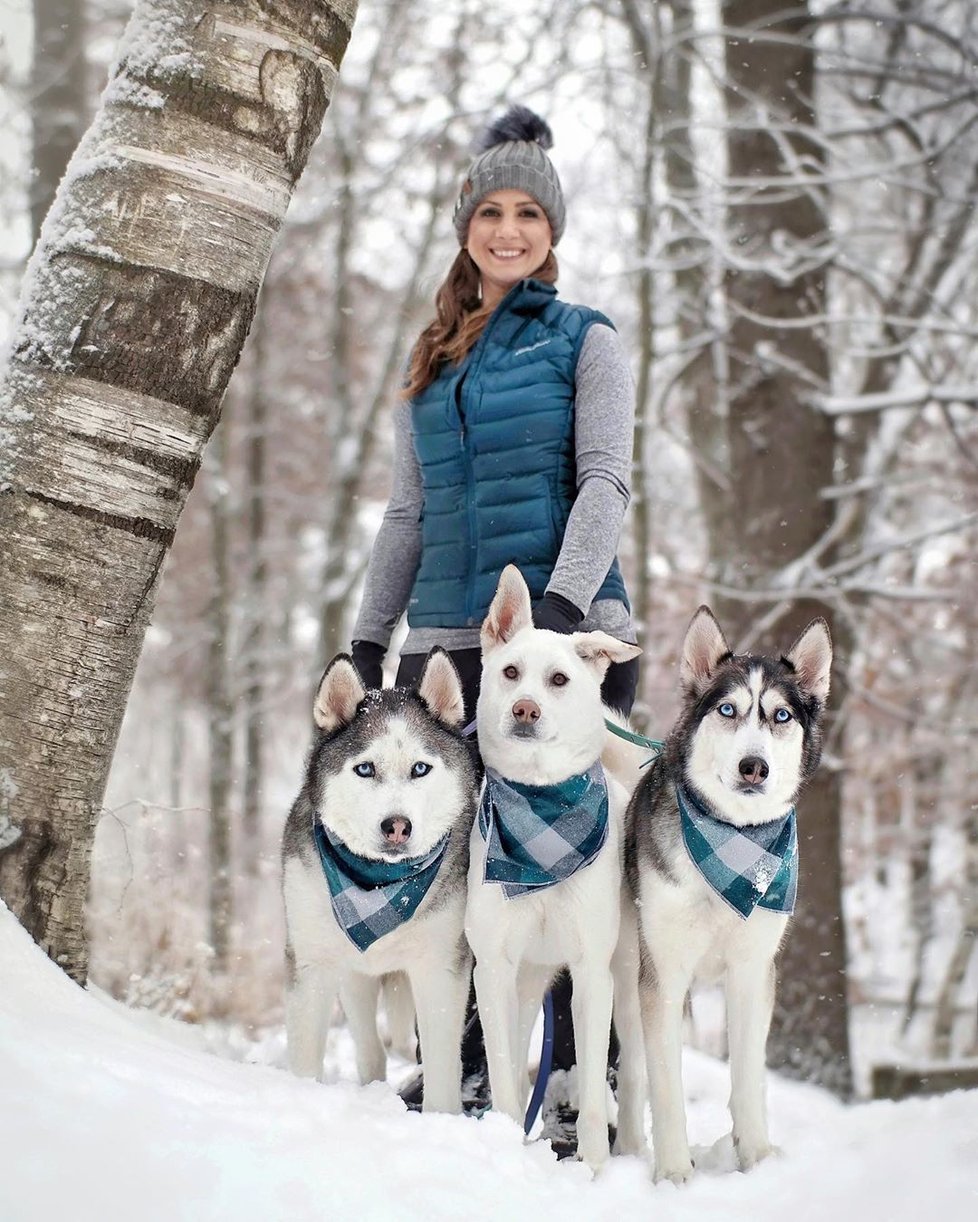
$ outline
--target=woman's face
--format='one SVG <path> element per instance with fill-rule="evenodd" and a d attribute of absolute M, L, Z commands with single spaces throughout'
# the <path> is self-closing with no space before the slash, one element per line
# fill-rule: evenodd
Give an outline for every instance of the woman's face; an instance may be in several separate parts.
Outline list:
<path fill-rule="evenodd" d="M 512 286 L 537 271 L 546 260 L 552 241 L 551 226 L 543 209 L 533 197 L 520 190 L 507 189 L 492 192 L 480 201 L 470 221 L 465 247 L 481 273 L 483 301 L 485 305 L 495 306 Z"/>

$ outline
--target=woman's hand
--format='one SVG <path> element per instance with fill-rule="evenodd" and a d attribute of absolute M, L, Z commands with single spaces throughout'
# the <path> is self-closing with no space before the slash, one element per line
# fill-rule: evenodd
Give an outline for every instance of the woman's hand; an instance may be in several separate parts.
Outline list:
<path fill-rule="evenodd" d="M 357 640 L 352 642 L 351 652 L 354 663 L 366 688 L 381 688 L 383 683 L 383 673 L 382 666 L 386 651 L 384 647 L 372 641 Z"/>
<path fill-rule="evenodd" d="M 533 625 L 537 628 L 567 634 L 576 630 L 584 618 L 584 613 L 566 598 L 553 592 L 547 592 L 532 608 Z"/>

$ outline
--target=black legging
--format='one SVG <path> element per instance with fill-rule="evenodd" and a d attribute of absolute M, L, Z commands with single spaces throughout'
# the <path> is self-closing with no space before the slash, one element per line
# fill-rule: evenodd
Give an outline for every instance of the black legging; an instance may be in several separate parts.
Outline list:
<path fill-rule="evenodd" d="M 571 1069 L 576 1063 L 571 1007 L 572 988 L 569 973 L 564 970 L 559 973 L 552 990 L 554 1005 L 554 1040 L 553 1069 Z M 632 659 L 626 662 L 610 664 L 601 688 L 602 701 L 608 706 L 626 716 L 630 711 L 636 695 L 638 678 L 638 659 Z M 481 651 L 477 648 L 449 651 L 462 682 L 466 725 L 474 718 L 481 677 Z M 475 1022 L 467 1022 L 462 1047 L 463 1076 L 479 1070 L 485 1063 L 484 1041 L 481 1026 L 476 1015 Z M 409 654 L 401 657 L 395 681 L 397 686 L 417 686 L 427 654 Z M 617 1062 L 617 1040 L 612 1029 L 608 1064 Z M 474 735 L 471 740 L 480 776 L 483 769 Z M 470 1018 L 475 1011 L 474 992 L 470 997 Z"/>

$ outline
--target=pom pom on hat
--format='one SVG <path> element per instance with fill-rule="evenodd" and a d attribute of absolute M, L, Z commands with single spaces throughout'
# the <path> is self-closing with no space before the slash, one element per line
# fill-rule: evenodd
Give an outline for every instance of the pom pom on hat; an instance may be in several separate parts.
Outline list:
<path fill-rule="evenodd" d="M 483 131 L 476 143 L 477 156 L 470 166 L 455 208 L 454 223 L 460 245 L 465 245 L 470 220 L 481 200 L 492 191 L 511 189 L 521 190 L 532 196 L 543 208 L 551 225 L 553 246 L 559 241 L 565 227 L 565 206 L 559 179 L 547 153 L 554 143 L 548 123 L 530 109 L 521 105 L 515 105 Z"/>
<path fill-rule="evenodd" d="M 549 125 L 538 115 L 527 107 L 515 103 L 505 114 L 489 125 L 477 139 L 474 147 L 475 153 L 482 153 L 499 144 L 509 142 L 536 142 L 545 152 L 553 148 L 553 136 Z"/>

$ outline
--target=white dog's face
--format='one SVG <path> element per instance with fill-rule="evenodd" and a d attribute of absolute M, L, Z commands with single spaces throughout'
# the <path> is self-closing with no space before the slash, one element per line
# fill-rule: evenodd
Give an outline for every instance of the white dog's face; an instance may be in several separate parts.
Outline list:
<path fill-rule="evenodd" d="M 565 635 L 533 628 L 529 592 L 519 572 L 510 565 L 504 572 L 482 631 L 483 667 L 477 714 L 479 750 L 487 766 L 512 780 L 535 785 L 553 784 L 588 769 L 600 755 L 604 734 L 604 711 L 600 697 L 601 683 L 609 663 L 634 657 L 640 650 L 599 632 Z"/>

